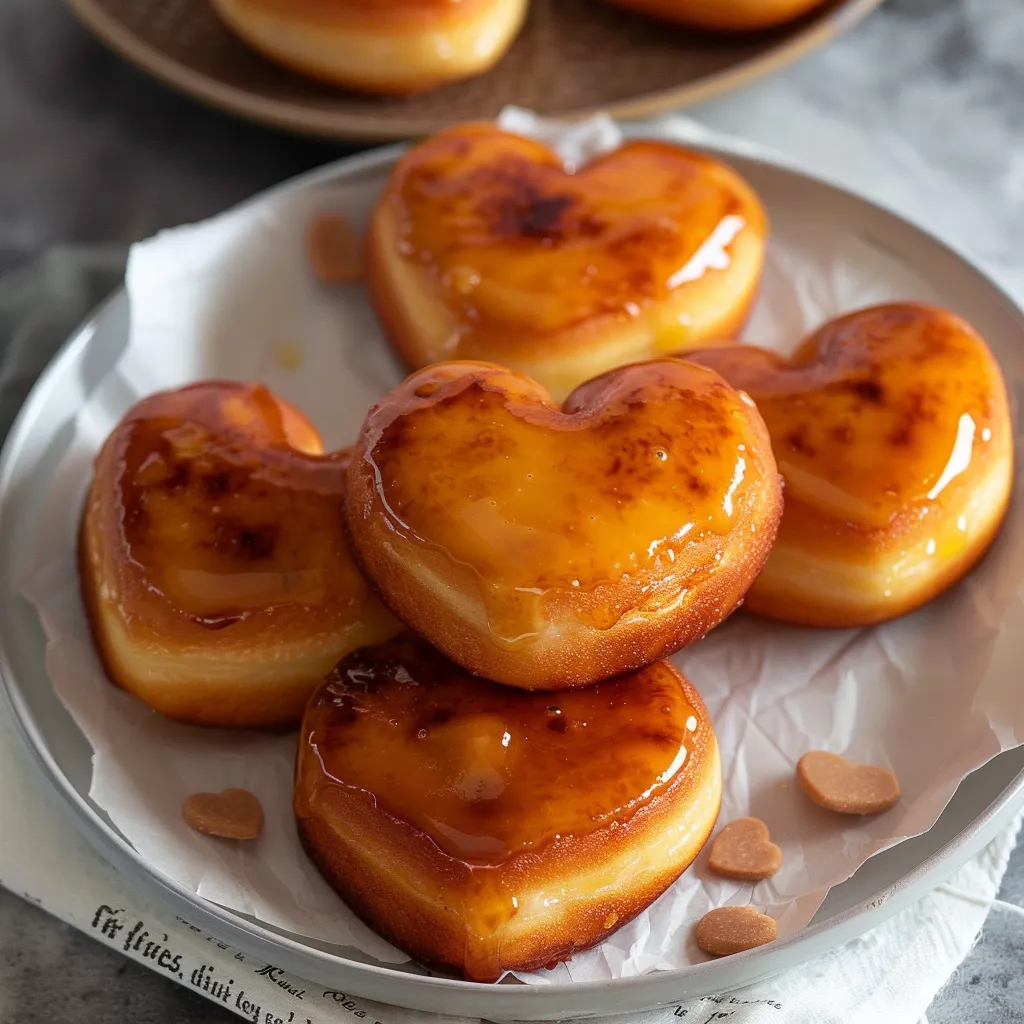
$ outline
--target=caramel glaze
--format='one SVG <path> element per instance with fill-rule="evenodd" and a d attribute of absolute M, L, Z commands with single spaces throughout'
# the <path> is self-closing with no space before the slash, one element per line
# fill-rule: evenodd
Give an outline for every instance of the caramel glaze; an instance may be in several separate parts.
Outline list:
<path fill-rule="evenodd" d="M 703 704 L 688 682 L 665 661 L 634 674 L 556 696 L 526 693 L 470 677 L 421 640 L 405 637 L 381 647 L 359 651 L 342 662 L 310 702 L 303 724 L 296 775 L 295 812 L 307 849 L 337 890 L 373 927 L 423 962 L 455 968 L 475 980 L 495 980 L 508 969 L 530 969 L 571 956 L 634 916 L 686 867 L 712 828 L 721 796 L 716 744 Z"/>
<path fill-rule="evenodd" d="M 489 359 L 530 374 L 560 398 L 579 383 L 617 365 L 733 336 L 742 324 L 759 281 L 767 224 L 757 197 L 735 172 L 713 159 L 663 142 L 632 141 L 569 175 L 557 155 L 541 143 L 482 124 L 458 126 L 419 144 L 399 162 L 373 221 L 368 242 L 368 279 L 377 310 L 404 360 L 413 368 L 447 358 Z"/>
<path fill-rule="evenodd" d="M 339 657 L 361 644 L 385 639 L 399 628 L 368 590 L 347 549 L 341 511 L 349 452 L 323 455 L 319 435 L 301 414 L 260 385 L 211 382 L 151 396 L 130 410 L 108 439 L 98 457 L 83 524 L 81 577 L 93 628 L 111 678 L 169 715 L 195 722 L 223 725 L 291 724 L 299 720 L 306 697 Z"/>
<path fill-rule="evenodd" d="M 1012 433 L 1006 391 L 1000 369 L 982 338 L 966 322 L 949 312 L 920 304 L 905 303 L 874 307 L 833 320 L 809 337 L 789 359 L 749 346 L 687 353 L 687 357 L 710 367 L 753 397 L 769 430 L 779 469 L 785 479 L 785 512 L 775 551 L 749 596 L 747 608 L 766 615 L 822 625 L 852 625 L 881 620 L 914 608 L 951 584 L 978 560 L 996 533 L 1006 510 L 1012 478 Z M 848 575 L 840 581 L 828 572 L 829 566 Z M 866 579 L 855 579 L 856 566 L 864 566 Z M 809 570 L 812 561 L 819 563 L 818 580 Z"/>
<path fill-rule="evenodd" d="M 523 376 L 485 362 L 440 363 L 414 374 L 372 409 L 362 429 L 349 470 L 346 507 L 353 547 L 376 586 L 398 615 L 458 663 L 484 677 L 529 689 L 564 689 L 637 668 L 701 637 L 734 609 L 767 556 L 781 511 L 780 485 L 764 427 L 752 403 L 712 372 L 680 360 L 662 359 L 615 370 L 582 386 L 559 408 L 542 387 Z"/>

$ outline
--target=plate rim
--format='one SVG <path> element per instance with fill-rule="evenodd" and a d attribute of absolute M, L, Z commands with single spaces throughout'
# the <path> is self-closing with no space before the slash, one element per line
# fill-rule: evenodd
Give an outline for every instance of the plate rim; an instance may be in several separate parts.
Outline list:
<path fill-rule="evenodd" d="M 209 902 L 150 868 L 91 802 L 80 795 L 55 762 L 11 680 L 14 676 L 6 646 L 0 641 L 0 691 L 32 756 L 71 813 L 76 828 L 103 858 L 123 870 L 145 890 L 156 889 L 161 902 L 194 921 L 206 931 L 267 962 L 275 963 L 309 980 L 342 987 L 359 996 L 414 1009 L 503 1019 L 534 1020 L 591 1016 L 609 1012 L 609 996 L 637 993 L 633 1011 L 675 1003 L 758 981 L 850 940 L 901 910 L 983 848 L 1024 804 L 1024 769 L 1020 770 L 987 807 L 930 856 L 871 898 L 773 943 L 726 959 L 624 979 L 531 986 L 496 986 L 410 973 L 384 965 L 363 963 L 303 943 L 297 938 Z M 0 534 L 16 515 L 9 502 L 10 486 L 21 452 L 54 387 L 107 318 L 129 300 L 123 285 L 97 307 L 73 333 L 40 375 L 18 413 L 0 453 Z M 993 290 L 1024 331 L 1024 310 L 992 276 L 957 249 L 912 219 L 821 175 L 809 173 L 778 154 L 766 153 L 746 142 L 718 137 L 713 142 L 683 143 L 726 159 L 746 159 L 822 185 L 894 219 L 972 271 Z M 274 194 L 309 188 L 391 163 L 406 147 L 397 144 L 339 160 L 279 184 L 240 203 L 235 209 L 261 203 Z M 627 136 L 660 134 L 647 126 L 625 125 Z M 0 584 L 18 593 L 17 581 L 0 565 Z M 742 967 L 742 978 L 730 983 L 726 978 Z"/>
<path fill-rule="evenodd" d="M 322 112 L 297 103 L 261 97 L 203 73 L 173 59 L 137 35 L 94 0 L 66 0 L 73 13 L 99 39 L 133 66 L 193 99 L 231 115 L 293 133 L 345 141 L 383 142 L 423 136 L 442 129 L 449 123 L 442 118 L 388 118 L 351 114 Z M 809 24 L 786 41 L 731 68 L 715 72 L 698 81 L 604 105 L 549 112 L 548 116 L 574 121 L 603 111 L 619 119 L 649 118 L 703 102 L 749 84 L 796 61 L 852 28 L 885 0 L 844 0 L 843 6 Z"/>

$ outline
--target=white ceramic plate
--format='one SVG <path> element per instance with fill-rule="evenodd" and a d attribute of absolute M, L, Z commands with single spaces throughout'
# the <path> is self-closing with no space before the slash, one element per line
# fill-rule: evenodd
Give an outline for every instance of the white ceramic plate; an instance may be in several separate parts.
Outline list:
<path fill-rule="evenodd" d="M 806 960 L 867 930 L 943 879 L 987 843 L 1024 803 L 1024 747 L 1001 755 L 967 778 L 932 830 L 869 860 L 853 878 L 832 890 L 810 927 L 761 949 L 689 968 L 602 983 L 540 986 L 489 986 L 428 976 L 414 965 L 384 966 L 353 950 L 315 945 L 210 903 L 154 872 L 88 797 L 92 750 L 57 697 L 45 670 L 45 642 L 37 617 L 18 592 L 35 548 L 39 509 L 52 472 L 67 448 L 79 394 L 91 392 L 117 359 L 128 339 L 129 309 L 123 291 L 110 300 L 72 338 L 35 387 L 9 437 L 0 460 L 0 670 L 8 699 L 39 763 L 68 804 L 79 829 L 106 859 L 141 882 L 152 899 L 234 946 L 313 981 L 366 998 L 423 1010 L 497 1019 L 531 1020 L 628 1012 L 736 988 Z M 1024 314 L 970 262 L 900 218 L 846 192 L 775 163 L 726 149 L 717 152 L 733 163 L 763 195 L 774 196 L 773 218 L 784 217 L 787 203 L 820 217 L 835 232 L 865 239 L 911 266 L 927 267 L 928 279 L 948 297 L 946 302 L 990 336 L 1024 336 Z M 284 187 L 300 190 L 386 166 L 398 152 L 394 148 L 345 161 Z"/>

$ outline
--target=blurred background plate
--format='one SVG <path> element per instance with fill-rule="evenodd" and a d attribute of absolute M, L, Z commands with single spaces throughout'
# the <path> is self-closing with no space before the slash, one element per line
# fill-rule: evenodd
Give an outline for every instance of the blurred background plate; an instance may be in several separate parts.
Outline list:
<path fill-rule="evenodd" d="M 175 88 L 233 114 L 300 132 L 351 140 L 386 140 L 430 134 L 455 121 L 493 117 L 509 103 L 550 115 L 579 116 L 603 108 L 620 117 L 640 118 L 691 104 L 738 86 L 795 59 L 853 25 L 882 0 L 831 0 L 813 13 L 781 29 L 743 36 L 720 36 L 664 26 L 591 0 L 534 0 L 524 31 L 499 65 L 488 74 L 412 98 L 375 98 L 356 95 L 308 80 L 275 65 L 248 48 L 220 23 L 208 0 L 69 0 L 71 8 L 99 37 L 125 57 Z"/>

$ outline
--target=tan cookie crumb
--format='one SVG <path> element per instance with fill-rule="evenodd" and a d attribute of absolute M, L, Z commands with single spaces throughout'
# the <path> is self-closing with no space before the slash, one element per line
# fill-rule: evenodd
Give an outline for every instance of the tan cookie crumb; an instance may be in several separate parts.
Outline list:
<path fill-rule="evenodd" d="M 900 799 L 900 788 L 896 776 L 888 769 L 872 766 L 852 764 L 839 755 L 823 751 L 812 751 L 805 754 L 797 764 L 796 774 L 801 787 L 811 800 L 820 806 L 839 813 L 854 815 L 878 814 L 893 807 Z"/>
<path fill-rule="evenodd" d="M 310 266 L 318 278 L 327 283 L 349 283 L 359 280 L 363 274 L 363 240 L 352 231 L 344 217 L 337 214 L 325 214 L 316 218 L 310 226 L 307 237 L 307 249 Z"/>
<path fill-rule="evenodd" d="M 202 833 L 228 839 L 251 840 L 258 838 L 261 833 L 263 824 L 263 809 L 258 799 L 246 789 L 229 789 L 219 793 L 194 793 L 185 800 L 182 813 L 186 823 L 194 829 Z"/>
<path fill-rule="evenodd" d="M 775 941 L 777 934 L 777 924 L 775 920 L 749 906 L 717 908 L 704 915 L 698 923 L 695 932 L 696 941 L 702 950 L 714 956 L 727 956 Z"/>
<path fill-rule="evenodd" d="M 779 869 L 782 859 L 781 849 L 770 840 L 769 830 L 764 822 L 757 818 L 745 817 L 734 821 L 725 826 L 712 843 L 708 867 L 717 874 L 737 880 L 754 881 L 770 877 Z"/>

